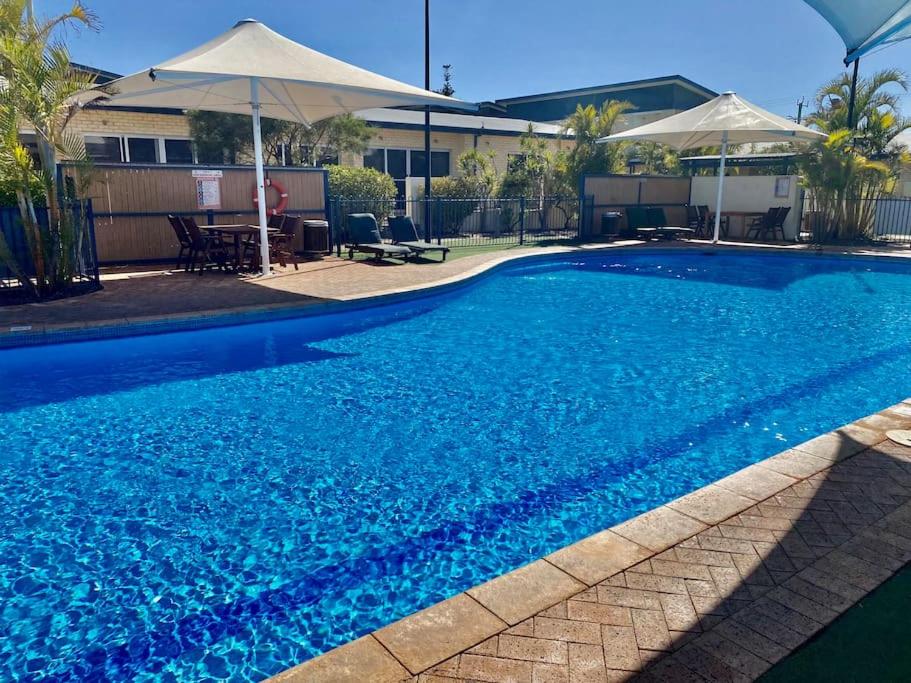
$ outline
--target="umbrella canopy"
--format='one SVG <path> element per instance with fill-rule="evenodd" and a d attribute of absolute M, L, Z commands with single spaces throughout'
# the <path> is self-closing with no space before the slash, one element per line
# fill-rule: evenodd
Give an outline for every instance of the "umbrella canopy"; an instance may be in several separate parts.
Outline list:
<path fill-rule="evenodd" d="M 815 140 L 825 138 L 825 135 L 765 110 L 741 98 L 729 91 L 699 106 L 651 123 L 603 138 L 598 142 L 611 142 L 625 140 L 647 140 L 661 143 L 680 149 L 720 145 L 726 142 L 734 144 L 761 142 L 783 142 L 795 140 Z"/>
<path fill-rule="evenodd" d="M 599 139 L 599 143 L 639 140 L 645 140 L 666 144 L 679 150 L 704 146 L 721 146 L 719 186 L 715 216 L 714 242 L 718 242 L 719 236 L 725 166 L 728 144 L 794 141 L 803 142 L 826 139 L 826 135 L 769 112 L 737 96 L 734 92 L 728 91 L 710 101 L 699 106 L 664 119 Z"/>
<path fill-rule="evenodd" d="M 237 23 L 232 29 L 192 50 L 144 71 L 104 84 L 105 92 L 91 91 L 78 98 L 84 103 L 97 100 L 110 105 L 177 108 L 253 115 L 253 135 L 263 272 L 269 273 L 265 196 L 260 118 L 264 116 L 308 125 L 321 119 L 369 108 L 409 105 L 435 105 L 459 109 L 477 109 L 473 105 L 376 74 L 325 55 L 288 39 L 259 22 L 249 19 Z"/>
<path fill-rule="evenodd" d="M 804 0 L 829 22 L 838 33 L 846 46 L 847 53 L 845 63 L 855 61 L 878 46 L 901 41 L 911 37 L 911 0 L 865 0 L 861 3 L 857 0 Z"/>

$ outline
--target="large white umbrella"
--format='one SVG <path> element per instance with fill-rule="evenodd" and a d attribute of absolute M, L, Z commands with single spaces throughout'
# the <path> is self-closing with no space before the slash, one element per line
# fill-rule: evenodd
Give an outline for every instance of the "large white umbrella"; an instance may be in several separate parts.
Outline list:
<path fill-rule="evenodd" d="M 691 109 L 655 122 L 602 138 L 598 142 L 602 143 L 629 140 L 647 140 L 665 144 L 678 149 L 721 145 L 720 167 L 713 242 L 718 242 L 719 236 L 726 157 L 729 144 L 796 141 L 811 141 L 825 139 L 826 135 L 764 110 L 737 96 L 734 92 L 728 91 L 710 101 Z"/>
<path fill-rule="evenodd" d="M 113 94 L 91 92 L 80 98 L 85 102 L 95 99 L 114 105 L 158 107 L 252 114 L 262 264 L 264 274 L 269 272 L 266 207 L 260 116 L 308 124 L 325 118 L 369 108 L 408 105 L 438 105 L 460 109 L 477 109 L 473 105 L 376 74 L 328 56 L 290 40 L 257 21 L 250 19 L 238 22 L 232 29 L 196 48 L 144 71 L 104 84 Z"/>

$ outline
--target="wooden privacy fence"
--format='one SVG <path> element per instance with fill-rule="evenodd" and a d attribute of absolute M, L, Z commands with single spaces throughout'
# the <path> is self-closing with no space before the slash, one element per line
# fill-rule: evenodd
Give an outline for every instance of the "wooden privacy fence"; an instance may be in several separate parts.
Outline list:
<path fill-rule="evenodd" d="M 592 209 L 585 212 L 585 220 L 589 223 L 584 227 L 583 234 L 600 234 L 601 215 L 606 212 L 616 211 L 622 214 L 620 229 L 627 229 L 626 209 L 632 207 L 659 207 L 664 209 L 669 225 L 687 226 L 686 205 L 690 202 L 691 184 L 691 177 L 604 174 L 604 175 L 584 175 L 582 182 L 582 194 Z"/>
<path fill-rule="evenodd" d="M 95 210 L 95 232 L 99 263 L 103 264 L 170 260 L 176 256 L 178 249 L 176 237 L 167 219 L 168 214 L 193 215 L 200 224 L 258 223 L 258 213 L 254 202 L 255 172 L 253 167 L 226 166 L 96 164 L 85 179 L 88 183 L 87 197 L 92 199 Z M 323 169 L 279 167 L 266 167 L 266 177 L 282 186 L 288 195 L 285 213 L 311 219 L 327 219 L 327 172 Z M 279 200 L 277 190 L 266 187 L 267 207 L 275 207 Z M 64 175 L 72 177 L 83 171 L 74 166 L 63 166 Z"/>

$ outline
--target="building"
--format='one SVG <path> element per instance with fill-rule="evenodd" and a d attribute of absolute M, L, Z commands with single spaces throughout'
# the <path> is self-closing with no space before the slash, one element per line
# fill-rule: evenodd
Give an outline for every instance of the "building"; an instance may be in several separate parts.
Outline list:
<path fill-rule="evenodd" d="M 540 136 L 552 141 L 554 149 L 564 143 L 560 122 L 573 112 L 578 104 L 599 106 L 610 99 L 629 101 L 636 108 L 622 118 L 622 128 L 628 128 L 685 110 L 713 98 L 716 93 L 681 76 L 667 77 L 503 99 L 481 103 L 478 114 L 451 113 L 437 110 L 431 114 L 432 136 L 431 172 L 436 177 L 456 173 L 456 160 L 465 150 L 478 149 L 490 153 L 497 172 L 505 172 L 510 158 L 521 154 L 519 138 L 530 126 Z M 198 162 L 192 143 L 188 120 L 183 111 L 178 110 L 107 106 L 88 106 L 73 119 L 69 129 L 83 136 L 89 156 L 96 161 L 135 164 L 192 164 Z M 337 161 L 345 165 L 373 167 L 392 176 L 402 197 L 408 192 L 412 180 L 424 176 L 423 112 L 405 109 L 373 109 L 357 113 L 376 130 L 368 152 L 361 155 L 345 155 Z M 117 78 L 118 74 L 80 65 L 75 66 L 94 75 L 100 84 Z"/>

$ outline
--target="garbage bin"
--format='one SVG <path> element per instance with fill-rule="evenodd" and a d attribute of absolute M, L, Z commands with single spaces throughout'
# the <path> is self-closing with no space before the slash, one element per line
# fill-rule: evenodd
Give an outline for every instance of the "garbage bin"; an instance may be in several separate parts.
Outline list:
<path fill-rule="evenodd" d="M 600 235 L 605 236 L 615 237 L 619 235 L 620 221 L 622 214 L 619 212 L 606 212 L 601 215 Z"/>
<path fill-rule="evenodd" d="M 304 220 L 302 229 L 303 235 L 303 251 L 305 256 L 322 256 L 330 253 L 329 236 L 329 229 L 328 222 L 324 220 Z"/>

